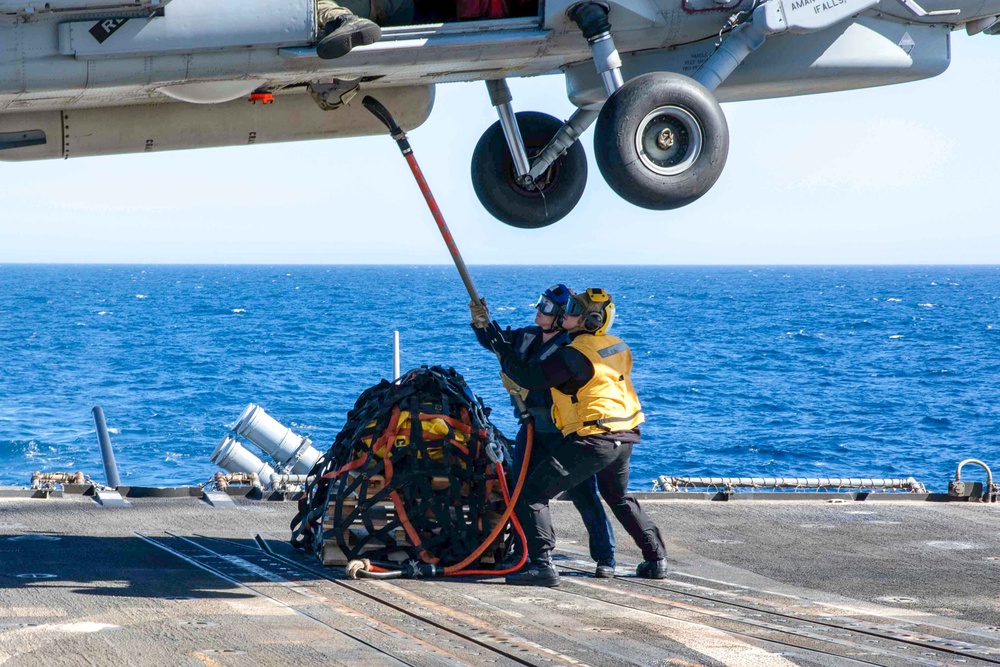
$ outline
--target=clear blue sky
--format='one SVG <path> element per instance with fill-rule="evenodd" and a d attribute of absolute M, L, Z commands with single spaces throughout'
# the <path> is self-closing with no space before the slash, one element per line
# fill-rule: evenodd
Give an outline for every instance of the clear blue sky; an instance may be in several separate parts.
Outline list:
<path fill-rule="evenodd" d="M 410 135 L 416 153 L 468 264 L 797 264 L 1000 263 L 996 131 L 1000 99 L 1000 37 L 954 33 L 952 66 L 943 76 L 921 82 L 861 91 L 724 105 L 732 133 L 728 166 L 718 184 L 701 200 L 679 211 L 649 212 L 625 204 L 604 183 L 592 159 L 588 190 L 575 212 L 549 229 L 531 231 L 511 229 L 490 217 L 479 205 L 469 181 L 469 160 L 477 139 L 495 119 L 482 83 L 441 85 L 432 119 Z M 231 263 L 444 263 L 450 260 L 398 149 L 386 135 L 369 138 L 29 163 L 0 163 L 5 197 L 0 262 Z M 565 118 L 571 111 L 560 76 L 511 81 L 517 110 L 540 110 Z M 582 140 L 591 155 L 592 130 Z"/>

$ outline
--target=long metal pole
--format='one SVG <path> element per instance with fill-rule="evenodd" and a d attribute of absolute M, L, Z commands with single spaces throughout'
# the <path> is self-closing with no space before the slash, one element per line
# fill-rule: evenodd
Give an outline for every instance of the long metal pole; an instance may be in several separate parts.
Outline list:
<path fill-rule="evenodd" d="M 388 110 L 377 100 L 369 95 L 362 100 L 363 105 L 381 121 L 389 130 L 391 136 L 397 143 L 410 168 L 425 199 L 471 299 L 477 302 L 481 299 L 479 294 L 470 276 L 463 259 L 432 193 L 413 154 L 405 133 L 398 125 Z"/>
<path fill-rule="evenodd" d="M 397 143 L 409 166 L 428 205 L 473 303 L 481 300 L 442 214 L 416 161 L 404 131 L 400 128 L 391 114 L 382 104 L 370 96 L 366 96 L 362 101 L 363 105 L 387 127 L 392 137 Z M 507 507 L 487 539 L 471 554 L 461 562 L 440 569 L 438 573 L 446 575 L 462 574 L 467 566 L 481 554 L 496 537 L 511 517 L 522 490 L 532 451 L 534 427 L 531 417 L 522 398 L 516 392 L 511 395 L 526 427 L 526 435 L 524 459 L 514 491 L 507 500 Z M 514 516 L 512 524 L 526 546 L 524 533 Z M 521 567 L 526 559 L 526 550 L 516 567 Z M 490 574 L 486 572 L 471 571 L 468 574 Z"/>
<path fill-rule="evenodd" d="M 440 232 L 448 248 L 456 267 L 472 301 L 479 303 L 481 299 L 441 212 L 416 160 L 405 134 L 386 107 L 373 97 L 367 95 L 362 101 L 363 106 L 379 119 L 388 129 L 391 136 L 396 142 L 407 162 L 429 207 Z M 528 419 L 529 415 L 525 403 L 519 394 L 511 393 L 512 399 L 523 419 Z"/>
<path fill-rule="evenodd" d="M 92 410 L 96 425 L 107 482 L 110 487 L 116 488 L 121 485 L 119 474 L 103 410 L 100 406 L 95 406 Z"/>

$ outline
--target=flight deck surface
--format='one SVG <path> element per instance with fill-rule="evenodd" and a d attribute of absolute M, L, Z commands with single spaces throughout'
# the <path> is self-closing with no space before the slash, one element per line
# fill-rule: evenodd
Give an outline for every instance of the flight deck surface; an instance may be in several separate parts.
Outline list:
<path fill-rule="evenodd" d="M 196 666 L 331 665 L 755 665 L 950 665 L 965 667 L 1000 664 L 1000 505 L 895 501 L 790 500 L 741 502 L 642 499 L 643 505 L 662 530 L 668 546 L 671 574 L 660 582 L 633 578 L 640 555 L 618 526 L 618 578 L 594 579 L 582 525 L 571 503 L 553 502 L 562 585 L 554 589 L 506 586 L 500 578 L 373 581 L 345 579 L 341 568 L 325 568 L 286 545 L 295 502 L 235 500 L 233 508 L 214 507 L 200 498 L 129 498 L 127 507 L 102 506 L 87 496 L 67 494 L 50 499 L 0 498 L 0 665 L 23 667 L 62 665 Z"/>

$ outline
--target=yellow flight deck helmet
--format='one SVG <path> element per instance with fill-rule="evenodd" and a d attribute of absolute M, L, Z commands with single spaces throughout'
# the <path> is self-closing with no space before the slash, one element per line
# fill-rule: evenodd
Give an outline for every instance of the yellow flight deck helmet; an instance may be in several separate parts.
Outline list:
<path fill-rule="evenodd" d="M 616 310 L 611 295 L 601 288 L 588 288 L 586 291 L 572 296 L 567 304 L 565 314 L 571 316 L 579 315 L 583 317 L 582 324 L 584 330 L 598 336 L 606 334 L 614 322 Z"/>

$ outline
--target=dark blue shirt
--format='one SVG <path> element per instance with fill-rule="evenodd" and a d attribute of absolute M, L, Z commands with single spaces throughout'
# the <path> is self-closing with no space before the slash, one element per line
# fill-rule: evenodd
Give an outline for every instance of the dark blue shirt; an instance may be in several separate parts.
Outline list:
<path fill-rule="evenodd" d="M 543 329 L 535 325 L 517 329 L 506 328 L 502 334 L 510 346 L 510 352 L 525 366 L 538 367 L 554 355 L 569 342 L 569 335 L 561 331 L 547 341 L 543 341 Z M 551 418 L 552 395 L 549 389 L 541 387 L 533 388 L 524 387 L 530 390 L 525 400 L 525 405 L 534 417 L 537 429 L 554 430 Z M 492 350 L 484 330 L 474 329 L 478 341 L 484 348 Z"/>

